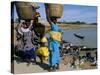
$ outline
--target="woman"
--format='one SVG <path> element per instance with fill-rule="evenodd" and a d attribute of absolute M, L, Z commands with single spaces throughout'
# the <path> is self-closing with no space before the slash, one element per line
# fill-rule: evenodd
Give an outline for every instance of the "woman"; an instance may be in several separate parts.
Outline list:
<path fill-rule="evenodd" d="M 34 33 L 35 32 L 31 31 L 32 22 L 31 24 L 30 21 L 25 21 L 27 22 L 23 22 L 20 24 L 19 25 L 17 30 L 21 37 L 20 36 L 21 41 L 18 42 L 16 46 L 17 51 L 16 54 L 17 55 L 29 63 L 30 63 L 31 59 L 35 58 L 34 59 L 35 63 L 36 62 L 36 58 L 35 49 L 33 43 L 33 37 Z M 19 39 L 18 38 L 18 40 L 19 40 Z"/>
<path fill-rule="evenodd" d="M 50 68 L 49 66 L 50 71 L 56 71 L 54 70 L 59 69 L 60 57 L 60 50 L 59 50 L 61 38 L 61 31 L 56 23 L 57 23 L 57 18 L 55 17 L 51 17 L 50 19 L 48 13 L 47 15 L 47 19 L 50 24 L 51 28 L 50 35 L 50 37 L 48 41 L 49 57 L 49 64 Z M 49 13 L 49 10 L 47 10 L 45 11 Z"/>

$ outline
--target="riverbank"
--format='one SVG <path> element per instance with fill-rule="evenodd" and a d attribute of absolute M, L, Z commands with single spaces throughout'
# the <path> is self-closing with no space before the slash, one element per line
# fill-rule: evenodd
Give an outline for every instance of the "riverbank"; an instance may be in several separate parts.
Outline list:
<path fill-rule="evenodd" d="M 87 28 L 97 28 L 97 25 L 84 24 L 65 24 L 61 23 L 63 24 L 58 24 L 58 26 L 62 29 L 74 29 Z M 50 29 L 50 25 L 45 25 L 47 30 Z"/>
<path fill-rule="evenodd" d="M 98 26 L 96 25 L 83 24 L 65 24 L 61 23 L 63 24 L 58 24 L 58 26 L 62 29 L 73 29 L 86 28 L 96 28 Z M 45 29 L 50 29 L 50 26 L 47 22 L 44 26 L 47 28 Z M 18 23 L 14 23 L 14 28 L 17 28 L 15 27 L 19 24 Z"/>
<path fill-rule="evenodd" d="M 58 24 L 61 29 L 73 29 L 86 28 L 96 28 L 97 26 L 98 25 L 94 25 L 84 24 L 78 24 L 80 25 L 76 24 Z"/>

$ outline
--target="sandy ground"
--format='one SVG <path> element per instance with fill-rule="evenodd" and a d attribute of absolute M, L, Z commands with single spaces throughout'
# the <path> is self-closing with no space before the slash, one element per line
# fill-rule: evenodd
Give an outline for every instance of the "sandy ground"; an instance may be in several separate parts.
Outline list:
<path fill-rule="evenodd" d="M 45 63 L 44 64 L 37 64 L 37 65 L 35 65 L 31 63 L 29 66 L 27 66 L 27 63 L 24 62 L 24 63 L 21 63 L 19 64 L 15 62 L 15 66 L 14 69 L 15 69 L 15 73 L 19 74 L 18 73 L 42 73 L 42 72 L 50 72 L 48 70 L 47 64 Z M 60 65 L 60 67 L 62 67 L 62 68 L 60 68 L 60 70 L 59 71 L 64 71 L 65 69 L 68 69 L 63 64 Z M 63 66 L 63 67 L 62 66 Z"/>
<path fill-rule="evenodd" d="M 14 73 L 17 74 L 30 73 L 38 73 L 49 72 L 48 66 L 48 62 L 47 61 L 43 61 L 45 62 L 41 64 L 39 61 L 41 60 L 37 60 L 38 63 L 36 64 L 32 63 L 31 62 L 28 66 L 26 62 L 18 62 L 18 60 L 14 60 Z M 76 68 L 71 67 L 70 61 L 72 60 L 72 56 L 67 55 L 69 56 L 65 56 L 61 58 L 60 65 L 60 69 L 55 71 L 58 71 L 56 72 L 61 71 L 69 71 L 78 70 L 82 70 L 86 69 L 84 70 L 89 69 L 95 69 L 98 67 L 94 66 L 90 66 L 91 63 L 87 62 L 81 65 L 82 67 L 81 69 L 78 65 Z M 12 67 L 12 69 L 13 69 L 13 68 Z"/>
<path fill-rule="evenodd" d="M 44 61 L 44 63 L 40 63 L 40 61 L 37 57 L 38 61 L 37 59 L 37 64 L 34 64 L 34 62 L 29 64 L 28 66 L 26 62 L 19 62 L 16 60 L 14 60 L 14 73 L 18 74 L 21 73 L 38 73 L 45 72 L 49 72 L 48 65 L 48 61 Z M 67 70 L 67 66 L 63 65 L 65 64 L 60 64 L 60 69 L 56 71 L 63 71 Z"/>

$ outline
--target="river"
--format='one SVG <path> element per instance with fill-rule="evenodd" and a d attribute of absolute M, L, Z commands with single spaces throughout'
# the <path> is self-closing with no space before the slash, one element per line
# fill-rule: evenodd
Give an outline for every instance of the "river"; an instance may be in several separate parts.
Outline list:
<path fill-rule="evenodd" d="M 62 36 L 63 40 L 65 40 L 72 43 L 74 45 L 83 45 L 87 47 L 93 48 L 97 48 L 97 28 L 82 28 L 78 29 L 67 29 L 69 30 L 65 29 L 63 35 Z M 75 36 L 74 37 L 74 33 L 84 36 L 84 39 L 81 39 Z"/>

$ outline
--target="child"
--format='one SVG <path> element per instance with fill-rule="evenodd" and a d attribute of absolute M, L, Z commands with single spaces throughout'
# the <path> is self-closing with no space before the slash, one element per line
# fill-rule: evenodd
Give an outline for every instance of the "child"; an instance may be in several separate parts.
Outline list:
<path fill-rule="evenodd" d="M 46 44 L 47 40 L 46 37 L 43 37 L 40 42 L 40 46 L 36 51 L 38 57 L 40 58 L 42 64 L 43 62 L 43 60 L 47 60 L 48 58 L 48 53 L 49 55 L 48 50 L 48 49 L 45 44 Z"/>

